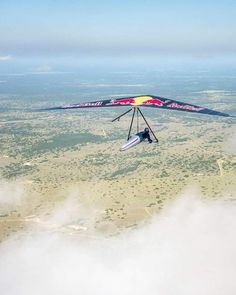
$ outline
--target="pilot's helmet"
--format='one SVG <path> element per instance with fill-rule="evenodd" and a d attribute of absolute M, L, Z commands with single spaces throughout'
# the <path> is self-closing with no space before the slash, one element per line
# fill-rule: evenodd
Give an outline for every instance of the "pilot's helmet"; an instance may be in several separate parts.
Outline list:
<path fill-rule="evenodd" d="M 145 132 L 149 132 L 149 128 L 147 126 L 144 130 Z"/>

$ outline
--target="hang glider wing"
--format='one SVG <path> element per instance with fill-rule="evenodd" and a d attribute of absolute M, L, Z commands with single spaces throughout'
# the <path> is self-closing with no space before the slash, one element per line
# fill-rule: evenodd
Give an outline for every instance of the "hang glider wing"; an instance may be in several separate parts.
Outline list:
<path fill-rule="evenodd" d="M 103 107 L 128 106 L 135 107 L 141 107 L 139 106 L 165 109 L 183 111 L 197 113 L 230 117 L 232 117 L 228 114 L 216 111 L 203 107 L 178 101 L 157 96 L 147 95 L 144 96 L 138 96 L 121 98 L 117 99 L 101 100 L 89 102 L 83 102 L 76 104 L 71 104 L 57 107 L 50 108 L 46 110 L 72 109 L 80 108 Z"/>

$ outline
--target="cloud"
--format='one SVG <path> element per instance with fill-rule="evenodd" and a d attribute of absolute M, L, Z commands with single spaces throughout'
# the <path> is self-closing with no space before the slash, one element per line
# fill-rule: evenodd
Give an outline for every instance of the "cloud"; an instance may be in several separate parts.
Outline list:
<path fill-rule="evenodd" d="M 38 67 L 33 71 L 28 73 L 28 74 L 39 75 L 55 74 L 59 74 L 70 73 L 68 72 L 58 71 L 54 71 L 52 67 L 48 65 L 42 65 Z"/>
<path fill-rule="evenodd" d="M 80 204 L 76 200 L 76 194 L 79 194 L 75 188 L 68 197 L 66 201 L 59 206 L 49 215 L 45 217 L 41 218 L 41 223 L 45 228 L 49 228 L 60 231 L 67 231 L 72 233 L 77 230 L 85 230 L 95 223 L 96 211 L 92 210 L 93 209 L 89 210 Z"/>
<path fill-rule="evenodd" d="M 230 153 L 236 155 L 236 131 L 234 127 L 234 130 L 228 139 L 225 144 L 225 150 Z"/>
<path fill-rule="evenodd" d="M 24 198 L 24 188 L 21 184 L 17 184 L 14 182 L 6 181 L 2 180 L 2 182 L 0 179 L 0 203 L 1 211 L 4 211 L 10 209 L 15 208 L 21 204 Z"/>
<path fill-rule="evenodd" d="M 81 238 L 79 234 L 70 236 L 56 232 L 51 232 L 34 229 L 34 234 L 18 236 L 2 244 L 0 248 L 0 281 L 1 291 L 4 295 L 53 294 L 61 295 L 70 294 L 88 295 L 93 294 L 129 294 L 194 295 L 234 295 L 236 291 L 235 273 L 236 269 L 236 239 L 235 235 L 236 227 L 236 206 L 232 203 L 202 201 L 196 193 L 188 191 L 169 208 L 138 229 L 124 233 L 115 237 L 95 239 L 87 238 Z M 73 209 L 68 207 L 75 205 L 67 203 L 66 210 L 66 216 Z M 53 220 L 60 220 L 58 210 Z M 81 212 L 77 210 L 78 218 Z"/>
<path fill-rule="evenodd" d="M 52 67 L 48 65 L 43 65 L 39 66 L 37 69 L 36 67 L 36 72 L 40 72 L 45 73 L 52 72 Z"/>
<path fill-rule="evenodd" d="M 10 55 L 3 55 L 1 56 L 0 54 L 0 61 L 5 61 L 12 60 L 12 56 Z"/>

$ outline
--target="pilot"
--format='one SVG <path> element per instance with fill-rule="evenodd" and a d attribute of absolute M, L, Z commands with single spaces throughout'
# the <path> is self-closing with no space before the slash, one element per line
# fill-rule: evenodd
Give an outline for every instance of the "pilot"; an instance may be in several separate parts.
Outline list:
<path fill-rule="evenodd" d="M 147 126 L 142 133 L 142 138 L 145 139 L 143 140 L 148 139 L 148 142 L 151 143 L 152 143 L 152 139 L 150 138 L 149 129 Z"/>

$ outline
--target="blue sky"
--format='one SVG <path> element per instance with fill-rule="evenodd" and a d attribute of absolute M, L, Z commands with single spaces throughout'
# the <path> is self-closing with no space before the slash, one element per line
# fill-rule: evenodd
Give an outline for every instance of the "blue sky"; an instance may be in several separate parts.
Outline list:
<path fill-rule="evenodd" d="M 236 50 L 236 1 L 230 0 L 219 1 L 207 0 L 189 1 L 159 0 L 121 0 L 117 1 L 111 0 L 86 0 L 82 1 L 64 0 L 27 0 L 0 0 L 0 59 L 12 56 L 43 56 L 58 55 L 102 56 L 163 55 L 175 56 L 182 55 L 198 56 L 219 55 L 233 55 Z"/>

